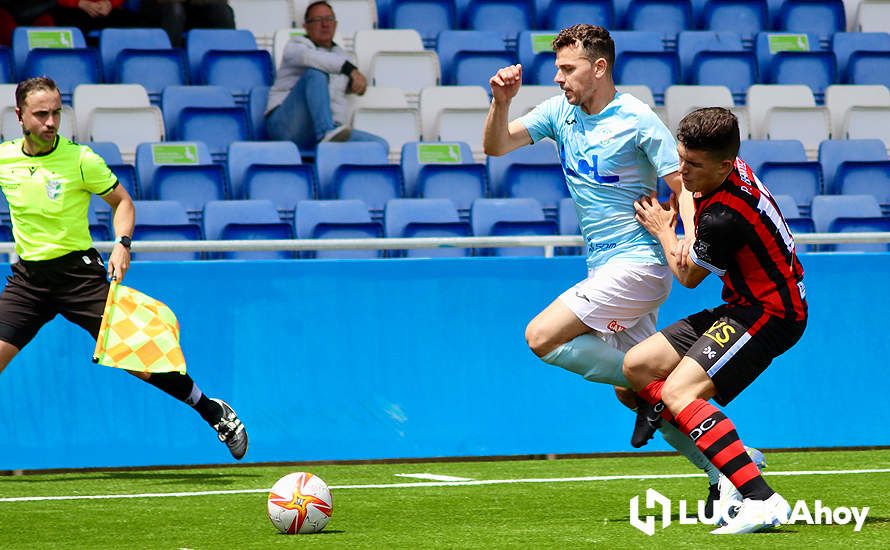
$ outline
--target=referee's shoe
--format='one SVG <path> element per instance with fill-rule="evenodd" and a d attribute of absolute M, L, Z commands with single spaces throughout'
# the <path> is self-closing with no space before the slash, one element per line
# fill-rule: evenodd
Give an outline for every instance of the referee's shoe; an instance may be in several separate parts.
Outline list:
<path fill-rule="evenodd" d="M 211 400 L 220 405 L 223 413 L 216 423 L 210 425 L 217 431 L 218 439 L 222 442 L 226 444 L 233 457 L 237 460 L 242 459 L 246 452 L 248 447 L 248 437 L 247 432 L 243 424 L 235 412 L 229 404 L 220 399 L 212 398 Z"/>

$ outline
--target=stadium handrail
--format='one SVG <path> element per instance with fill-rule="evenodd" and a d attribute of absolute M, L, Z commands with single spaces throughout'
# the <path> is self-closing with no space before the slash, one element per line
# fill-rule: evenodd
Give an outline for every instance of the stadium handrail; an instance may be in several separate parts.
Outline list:
<path fill-rule="evenodd" d="M 575 235 L 551 236 L 454 237 L 331 239 L 224 240 L 160 241 L 133 241 L 132 248 L 134 252 L 208 252 L 231 251 L 299 251 L 356 249 L 389 250 L 428 248 L 481 248 L 504 247 L 545 247 L 545 257 L 552 257 L 556 247 L 580 247 L 584 245 L 583 237 Z M 804 233 L 795 235 L 795 242 L 802 245 L 813 244 L 890 243 L 890 232 L 853 232 L 849 233 Z M 110 241 L 96 241 L 93 246 L 101 252 L 109 252 L 116 242 Z M 0 253 L 14 256 L 16 246 L 10 242 L 0 244 Z"/>

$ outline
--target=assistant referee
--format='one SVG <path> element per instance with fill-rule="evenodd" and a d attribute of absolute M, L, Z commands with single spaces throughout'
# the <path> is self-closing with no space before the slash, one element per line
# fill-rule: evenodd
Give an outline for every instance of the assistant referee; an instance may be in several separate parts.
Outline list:
<path fill-rule="evenodd" d="M 95 339 L 98 335 L 111 277 L 122 281 L 130 265 L 130 239 L 136 220 L 133 200 L 103 160 L 88 147 L 76 143 L 58 134 L 62 109 L 60 93 L 54 81 L 46 77 L 35 77 L 20 82 L 15 90 L 16 114 L 22 126 L 23 138 L 0 143 L 0 186 L 9 204 L 18 261 L 12 265 L 12 273 L 0 298 L 0 373 L 20 350 L 32 340 L 42 326 L 59 314 L 88 331 Z M 244 426 L 232 408 L 225 401 L 206 397 L 189 375 L 174 373 L 130 373 L 193 407 L 216 431 L 219 439 L 225 443 L 234 458 L 241 459 L 247 451 L 248 439 Z M 117 241 L 105 267 L 99 254 L 92 246 L 88 222 L 88 210 L 92 193 L 101 196 L 113 209 L 113 225 Z"/>

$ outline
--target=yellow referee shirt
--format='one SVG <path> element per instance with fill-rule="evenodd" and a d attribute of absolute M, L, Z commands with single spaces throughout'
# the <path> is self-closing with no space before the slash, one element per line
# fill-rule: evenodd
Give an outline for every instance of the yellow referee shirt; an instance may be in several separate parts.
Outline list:
<path fill-rule="evenodd" d="M 51 152 L 31 157 L 23 152 L 23 138 L 0 143 L 0 186 L 9 204 L 17 255 L 31 261 L 54 259 L 73 251 L 89 249 L 92 245 L 88 222 L 88 209 L 92 194 L 104 195 L 113 189 L 117 180 L 102 158 L 86 147 L 59 135 Z"/>

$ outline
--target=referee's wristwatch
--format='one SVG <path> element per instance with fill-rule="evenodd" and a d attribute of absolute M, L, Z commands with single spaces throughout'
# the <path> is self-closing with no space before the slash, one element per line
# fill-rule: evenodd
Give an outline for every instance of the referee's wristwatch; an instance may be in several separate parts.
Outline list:
<path fill-rule="evenodd" d="M 125 236 L 121 236 L 118 242 L 123 245 L 126 249 L 130 250 L 132 241 L 131 242 L 131 237 L 124 235 Z"/>

